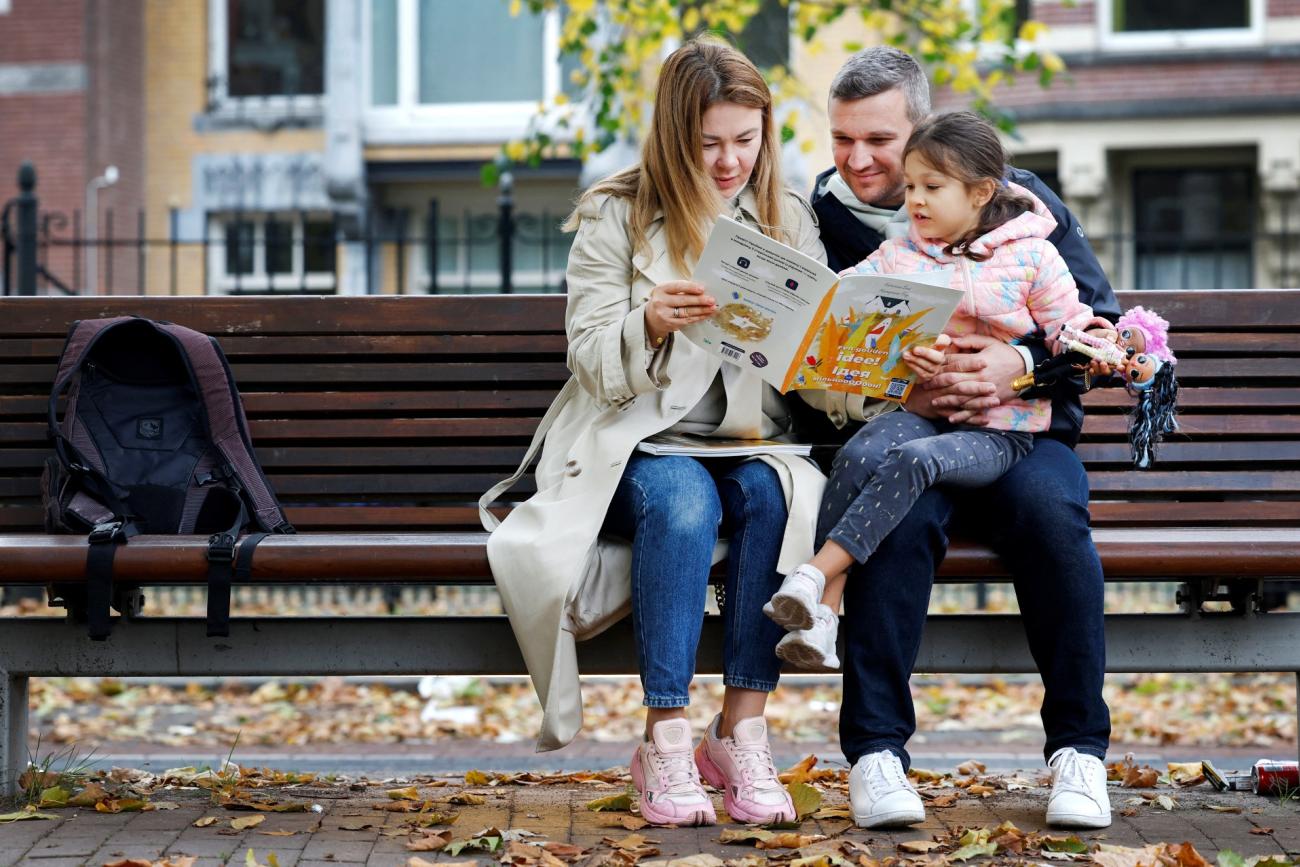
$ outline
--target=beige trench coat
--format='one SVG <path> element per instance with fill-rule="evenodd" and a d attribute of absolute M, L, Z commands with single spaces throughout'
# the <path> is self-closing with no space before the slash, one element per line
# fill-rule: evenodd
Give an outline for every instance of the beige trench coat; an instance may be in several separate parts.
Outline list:
<path fill-rule="evenodd" d="M 538 750 L 564 747 L 583 726 L 575 642 L 597 634 L 630 612 L 630 545 L 598 534 L 626 463 L 638 442 L 675 424 L 701 399 L 719 372 L 721 361 L 675 333 L 653 356 L 647 351 L 643 308 L 654 285 L 690 276 L 676 271 L 668 257 L 661 219 L 648 229 L 649 254 L 633 254 L 627 231 L 630 202 L 615 197 L 599 197 L 586 203 L 568 261 L 566 327 L 569 342 L 568 365 L 573 374 L 549 409 L 519 470 L 480 499 L 480 519 L 491 533 L 487 551 L 495 580 L 544 712 Z M 809 462 L 798 458 L 763 457 L 778 472 L 790 511 L 778 565 L 786 573 L 811 556 L 816 517 L 825 477 Z M 783 222 L 794 230 L 799 250 L 825 261 L 815 219 L 807 205 L 792 192 L 783 197 Z M 486 508 L 518 479 L 544 441 L 536 472 L 537 493 L 499 522 Z M 747 189 L 732 217 L 756 225 L 754 199 Z M 760 380 L 748 373 L 730 379 L 759 390 Z M 726 548 L 720 544 L 714 558 L 721 560 Z M 728 433 L 727 418 L 718 433 Z"/>

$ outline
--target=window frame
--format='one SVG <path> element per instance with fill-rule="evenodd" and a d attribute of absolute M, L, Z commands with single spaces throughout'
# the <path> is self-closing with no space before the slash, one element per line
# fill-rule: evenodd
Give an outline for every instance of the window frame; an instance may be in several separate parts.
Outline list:
<path fill-rule="evenodd" d="M 361 66 L 364 138 L 369 145 L 498 143 L 521 135 L 537 112 L 538 100 L 495 102 L 424 104 L 419 102 L 419 0 L 397 0 L 397 102 L 393 105 L 374 105 L 372 88 L 373 38 L 371 13 L 363 15 Z M 543 35 L 542 102 L 549 103 L 561 91 L 561 63 L 559 58 L 560 22 L 558 8 L 542 13 Z"/>
<path fill-rule="evenodd" d="M 1265 19 L 1267 13 L 1265 0 L 1247 0 L 1251 25 L 1245 28 L 1179 29 L 1133 32 L 1115 32 L 1113 7 L 1116 0 L 1096 0 L 1099 45 L 1105 51 L 1144 51 L 1179 50 L 1195 48 L 1214 48 L 1263 44 Z"/>
<path fill-rule="evenodd" d="M 237 292 L 294 293 L 304 289 L 311 293 L 337 293 L 339 286 L 338 274 L 339 260 L 337 238 L 335 242 L 335 267 L 333 271 L 304 272 L 306 265 L 306 223 L 323 220 L 332 221 L 334 215 L 321 211 L 248 211 L 214 210 L 207 213 L 207 262 L 209 290 L 216 295 Z M 292 251 L 292 270 L 287 273 L 269 274 L 266 269 L 267 252 L 266 237 L 266 224 L 268 220 L 292 223 L 293 230 Z M 237 275 L 226 269 L 227 258 L 226 229 L 239 221 L 253 224 L 253 272 Z"/>
<path fill-rule="evenodd" d="M 208 0 L 208 61 L 210 114 L 220 117 L 243 120 L 275 120 L 288 116 L 323 115 L 326 94 L 288 96 L 284 95 L 264 96 L 231 96 L 229 92 L 229 30 L 228 0 Z M 328 2 L 323 0 L 323 14 L 328 15 Z M 323 90 L 328 86 L 323 70 Z M 322 44 L 323 64 L 327 46 Z M 323 43 L 327 42 L 327 34 L 322 34 Z"/>

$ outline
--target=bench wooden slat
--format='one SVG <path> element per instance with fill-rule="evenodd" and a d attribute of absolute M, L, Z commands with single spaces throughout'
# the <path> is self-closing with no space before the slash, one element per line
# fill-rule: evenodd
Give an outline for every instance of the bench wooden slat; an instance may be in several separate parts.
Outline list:
<path fill-rule="evenodd" d="M 485 533 L 443 533 L 391 533 L 305 534 L 269 537 L 256 550 L 251 580 L 256 583 L 308 581 L 431 582 L 453 583 L 489 577 Z M 1132 528 L 1100 528 L 1093 533 L 1108 576 L 1145 579 L 1189 577 L 1273 577 L 1295 569 L 1294 552 L 1300 544 L 1300 528 L 1204 528 L 1184 530 Z M 206 583 L 207 536 L 139 536 L 120 548 L 114 560 L 115 577 L 123 582 Z M 38 581 L 83 581 L 87 543 L 83 538 L 31 534 L 0 534 L 0 584 Z M 1001 565 L 984 545 L 954 544 L 943 565 L 944 574 L 983 576 L 1004 574 Z M 1222 556 L 1206 557 L 1206 546 L 1212 546 Z"/>

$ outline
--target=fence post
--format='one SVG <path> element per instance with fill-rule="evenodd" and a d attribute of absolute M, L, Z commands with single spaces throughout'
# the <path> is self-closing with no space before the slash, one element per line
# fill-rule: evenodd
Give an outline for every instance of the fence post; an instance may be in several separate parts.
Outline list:
<path fill-rule="evenodd" d="M 512 259 L 514 226 L 513 213 L 513 177 L 511 171 L 503 171 L 500 176 L 499 217 L 498 233 L 500 241 L 500 254 L 501 292 L 508 294 L 513 292 L 513 264 Z"/>
<path fill-rule="evenodd" d="M 37 257 L 37 209 L 38 201 L 34 191 L 37 179 L 33 164 L 29 161 L 24 161 L 20 166 L 17 177 L 20 191 L 17 201 L 17 295 L 36 295 Z"/>

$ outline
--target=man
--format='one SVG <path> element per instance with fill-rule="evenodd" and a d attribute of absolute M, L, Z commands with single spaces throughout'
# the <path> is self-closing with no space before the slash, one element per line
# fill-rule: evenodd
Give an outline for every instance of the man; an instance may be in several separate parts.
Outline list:
<path fill-rule="evenodd" d="M 850 793 L 856 823 L 867 828 L 918 823 L 924 819 L 923 803 L 905 776 L 910 759 L 904 746 L 916 729 L 909 680 L 920 645 L 934 573 L 947 548 L 949 524 L 961 523 L 997 550 L 1012 574 L 1030 648 L 1046 686 L 1042 715 L 1053 782 L 1047 817 L 1049 824 L 1096 829 L 1111 823 L 1103 761 L 1109 741 L 1109 712 L 1101 693 L 1105 662 L 1102 569 L 1088 527 L 1088 486 L 1085 472 L 1074 451 L 1084 417 L 1076 385 L 1066 384 L 1053 393 L 1051 429 L 1036 436 L 1033 451 L 995 484 L 970 492 L 930 488 L 869 561 L 853 570 L 845 599 L 845 680 L 840 725 L 841 746 L 851 766 Z M 907 235 L 901 153 L 913 127 L 930 113 L 928 82 L 916 61 L 896 48 L 880 47 L 859 52 L 846 63 L 833 81 L 828 105 L 836 167 L 819 176 L 812 200 L 831 267 L 837 271 L 859 262 L 888 238 Z M 923 416 L 947 416 L 952 422 L 981 422 L 981 412 L 1012 396 L 1010 382 L 1049 354 L 1043 343 L 1016 347 L 980 335 L 954 339 L 962 354 L 953 356 L 925 391 L 916 388 L 906 408 Z M 1042 199 L 1059 223 L 1051 239 L 1071 269 L 1083 301 L 1112 321 L 1120 315 L 1114 295 L 1078 223 L 1061 201 L 1033 173 L 1009 167 L 1006 176 Z M 812 400 L 845 440 L 860 421 L 882 411 L 886 405 L 831 393 L 816 393 Z"/>

